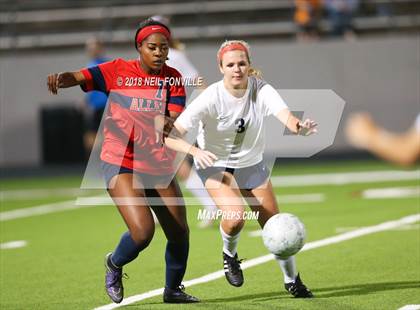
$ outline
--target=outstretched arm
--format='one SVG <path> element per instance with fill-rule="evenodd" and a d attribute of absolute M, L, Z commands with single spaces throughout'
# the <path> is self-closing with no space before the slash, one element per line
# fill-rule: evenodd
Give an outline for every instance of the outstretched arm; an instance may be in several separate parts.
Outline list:
<path fill-rule="evenodd" d="M 48 89 L 50 93 L 56 95 L 58 91 L 59 88 L 67 88 L 86 83 L 85 82 L 85 78 L 83 74 L 79 71 L 75 72 L 69 72 L 55 73 L 48 75 L 47 82 Z"/>
<path fill-rule="evenodd" d="M 289 109 L 286 108 L 279 111 L 276 117 L 279 120 L 292 132 L 299 135 L 307 136 L 317 132 L 317 127 L 316 129 L 317 124 L 314 120 L 307 119 L 303 122 L 302 122 L 291 113 Z"/>
<path fill-rule="evenodd" d="M 355 147 L 367 150 L 381 158 L 403 166 L 407 166 L 415 163 L 420 156 L 420 132 L 414 127 L 405 132 L 400 134 L 392 133 L 378 126 L 367 113 L 358 113 L 350 116 L 346 125 L 346 134 L 349 141 Z"/>
<path fill-rule="evenodd" d="M 182 138 L 187 132 L 183 127 L 176 123 L 175 122 L 173 128 L 164 141 L 166 146 L 178 152 L 182 152 L 183 153 L 192 155 L 203 170 L 204 168 L 212 166 L 218 158 L 212 153 L 208 151 L 199 148 L 189 143 Z"/>

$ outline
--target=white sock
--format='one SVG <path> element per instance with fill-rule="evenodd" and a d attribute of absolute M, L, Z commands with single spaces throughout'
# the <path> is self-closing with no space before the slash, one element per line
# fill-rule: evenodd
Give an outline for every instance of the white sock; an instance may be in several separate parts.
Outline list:
<path fill-rule="evenodd" d="M 210 197 L 201 180 L 194 169 L 192 169 L 190 174 L 188 178 L 185 183 L 186 188 L 192 193 L 194 197 L 198 199 L 201 205 L 209 212 L 216 211 L 217 209 L 212 198 Z"/>
<path fill-rule="evenodd" d="M 233 236 L 231 236 L 225 233 L 220 224 L 220 231 L 222 236 L 223 244 L 223 252 L 231 257 L 234 257 L 237 252 L 237 248 L 240 235 L 240 233 L 237 234 Z"/>
<path fill-rule="evenodd" d="M 275 255 L 275 258 L 279 265 L 283 273 L 284 277 L 284 283 L 290 283 L 295 281 L 297 274 L 295 258 L 294 256 L 290 256 L 290 257 L 286 259 L 282 259 L 279 257 Z"/>

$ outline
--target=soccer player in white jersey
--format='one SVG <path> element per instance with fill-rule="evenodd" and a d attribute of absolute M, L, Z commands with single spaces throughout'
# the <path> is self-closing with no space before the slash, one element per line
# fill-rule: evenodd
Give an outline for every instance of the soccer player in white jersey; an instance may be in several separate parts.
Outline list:
<path fill-rule="evenodd" d="M 244 225 L 243 214 L 245 210 L 243 199 L 247 200 L 252 210 L 259 212 L 258 222 L 262 228 L 268 219 L 279 212 L 277 203 L 269 177 L 269 172 L 263 161 L 264 140 L 263 133 L 263 123 L 266 116 L 272 115 L 279 119 L 294 134 L 309 135 L 316 132 L 316 123 L 308 119 L 302 122 L 291 114 L 286 104 L 274 88 L 258 77 L 258 72 L 250 66 L 249 45 L 243 41 L 225 41 L 218 51 L 218 65 L 224 79 L 211 85 L 196 98 L 177 119 L 174 124 L 177 132 L 166 138 L 165 142 L 169 147 L 193 155 L 199 175 L 218 208 L 227 214 L 237 214 L 241 216 L 222 217 L 220 227 L 223 243 L 223 259 L 226 278 L 231 285 L 238 287 L 242 285 L 244 281 L 237 250 L 240 233 Z M 292 256 L 286 259 L 276 258 L 284 275 L 285 287 L 293 296 L 303 298 L 313 297 L 312 293 L 302 282 L 296 268 L 295 258 Z M 192 146 L 177 137 L 182 136 L 200 123 L 198 147 Z"/>

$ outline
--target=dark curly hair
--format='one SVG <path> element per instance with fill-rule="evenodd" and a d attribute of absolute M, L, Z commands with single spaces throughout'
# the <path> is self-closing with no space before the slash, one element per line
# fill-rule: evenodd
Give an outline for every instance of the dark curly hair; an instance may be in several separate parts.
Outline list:
<path fill-rule="evenodd" d="M 140 23 L 138 29 L 137 28 L 134 38 L 134 42 L 135 48 L 137 51 L 138 47 L 136 39 L 139 32 L 144 28 L 148 26 L 154 25 L 158 25 L 163 27 L 167 29 L 170 34 L 170 30 L 168 26 L 162 23 L 151 18 L 148 18 Z"/>

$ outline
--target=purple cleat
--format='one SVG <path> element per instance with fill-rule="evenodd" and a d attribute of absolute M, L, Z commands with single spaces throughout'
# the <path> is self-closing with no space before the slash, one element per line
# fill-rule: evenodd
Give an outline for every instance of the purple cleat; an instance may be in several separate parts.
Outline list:
<path fill-rule="evenodd" d="M 108 253 L 105 258 L 105 269 L 106 267 L 105 284 L 106 292 L 113 302 L 119 303 L 123 300 L 124 290 L 122 282 L 122 277 L 127 278 L 127 275 L 122 273 L 122 268 L 117 268 L 113 266 L 110 260 L 112 253 Z"/>

